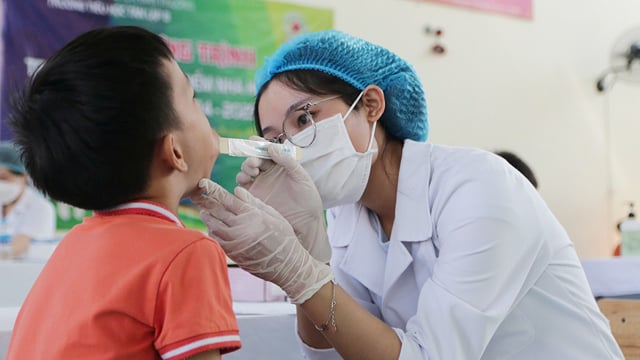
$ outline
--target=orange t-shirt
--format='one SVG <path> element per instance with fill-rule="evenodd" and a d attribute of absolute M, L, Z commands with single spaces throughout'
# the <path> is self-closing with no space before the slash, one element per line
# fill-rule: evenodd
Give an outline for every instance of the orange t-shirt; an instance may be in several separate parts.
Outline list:
<path fill-rule="evenodd" d="M 15 324 L 8 352 L 8 359 L 182 359 L 207 350 L 219 349 L 222 354 L 240 348 L 239 330 L 233 310 L 225 254 L 214 240 L 197 231 L 185 229 L 176 215 L 152 202 L 136 202 L 126 204 L 110 211 L 97 213 L 72 229 L 60 243 L 33 286 L 22 307 Z"/>

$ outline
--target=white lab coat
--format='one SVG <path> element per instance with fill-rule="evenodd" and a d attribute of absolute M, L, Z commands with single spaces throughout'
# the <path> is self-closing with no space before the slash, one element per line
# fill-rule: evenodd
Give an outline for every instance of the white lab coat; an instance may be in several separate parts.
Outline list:
<path fill-rule="evenodd" d="M 8 232 L 13 235 L 19 234 L 26 235 L 35 240 L 50 240 L 54 238 L 56 227 L 56 217 L 55 210 L 50 201 L 45 198 L 38 192 L 27 186 L 24 192 L 6 218 L 7 224 Z"/>
<path fill-rule="evenodd" d="M 537 192 L 521 174 L 496 155 L 483 150 L 449 147 L 406 140 L 404 146 L 398 183 L 396 215 L 390 239 L 387 243 L 380 243 L 377 218 L 358 203 L 328 210 L 329 235 L 333 253 L 331 263 L 338 284 L 362 306 L 393 328 L 402 342 L 400 359 L 472 360 L 525 359 L 623 359 L 623 355 L 611 334 L 608 322 L 598 309 L 571 241 Z M 315 350 L 303 345 L 305 356 L 310 359 L 340 359 L 334 350 Z"/>

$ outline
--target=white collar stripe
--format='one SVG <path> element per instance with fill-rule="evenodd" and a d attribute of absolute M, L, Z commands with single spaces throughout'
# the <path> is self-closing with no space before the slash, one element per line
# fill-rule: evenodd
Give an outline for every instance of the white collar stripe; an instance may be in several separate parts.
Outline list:
<path fill-rule="evenodd" d="M 161 355 L 162 359 L 168 359 L 174 357 L 178 355 L 183 354 L 197 348 L 209 345 L 228 342 L 240 342 L 240 335 L 227 335 L 225 336 L 214 337 L 198 340 L 193 342 L 182 346 L 178 348 L 171 350 Z"/>
<path fill-rule="evenodd" d="M 175 214 L 160 206 L 144 202 L 130 202 L 111 208 L 106 212 L 113 211 L 131 209 L 143 209 L 151 211 L 162 215 L 175 223 L 180 227 L 184 227 L 182 223 L 179 219 Z"/>

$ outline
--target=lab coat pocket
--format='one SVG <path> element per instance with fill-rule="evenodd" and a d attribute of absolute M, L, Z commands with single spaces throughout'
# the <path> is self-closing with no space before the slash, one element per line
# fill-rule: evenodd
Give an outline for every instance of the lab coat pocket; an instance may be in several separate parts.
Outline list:
<path fill-rule="evenodd" d="M 534 341 L 535 337 L 535 333 L 533 325 L 527 316 L 521 310 L 515 309 L 503 320 L 493 336 L 484 353 L 482 359 L 492 360 L 509 359 L 516 359 L 518 354 L 522 354 L 524 349 Z"/>

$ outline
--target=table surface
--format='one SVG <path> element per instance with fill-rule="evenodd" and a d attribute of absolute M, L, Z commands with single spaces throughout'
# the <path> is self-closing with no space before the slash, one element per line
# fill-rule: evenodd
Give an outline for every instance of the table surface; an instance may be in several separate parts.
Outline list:
<path fill-rule="evenodd" d="M 300 358 L 295 332 L 295 305 L 284 302 L 242 302 L 234 301 L 233 307 L 238 319 L 243 347 L 239 351 L 226 355 L 224 359 L 273 358 L 285 359 Z M 1 277 L 0 288 L 0 360 L 4 360 L 13 324 L 18 313 L 19 307 L 42 268 L 45 262 L 30 261 L 0 261 L 0 271 Z M 595 297 L 611 297 L 640 296 L 640 257 L 614 257 L 582 260 L 584 270 Z"/>
<path fill-rule="evenodd" d="M 242 344 L 242 349 L 224 356 L 227 360 L 261 358 L 293 359 L 301 358 L 295 334 L 295 305 L 285 302 L 249 302 L 233 301 L 233 309 L 237 316 Z M 0 324 L 0 360 L 4 360 L 14 323 L 22 303 L 30 288 L 44 266 L 44 261 L 0 261 Z"/>
<path fill-rule="evenodd" d="M 242 349 L 231 354 L 225 355 L 225 359 L 265 358 L 263 355 L 273 358 L 285 359 L 300 358 L 295 332 L 295 305 L 285 302 L 249 302 L 233 301 L 233 308 L 238 320 L 242 344 Z M 44 265 L 44 261 L 0 261 L 0 324 L 0 360 L 4 360 L 13 327 L 21 305 Z"/>
<path fill-rule="evenodd" d="M 6 261 L 0 261 L 0 307 L 20 306 L 24 300 L 30 289 L 40 273 L 44 265 L 43 261 Z"/>
<path fill-rule="evenodd" d="M 630 257 L 618 257 L 591 259 L 582 260 L 582 264 L 588 281 L 595 297 L 622 297 L 620 296 L 633 297 L 640 296 L 640 257 Z"/>
<path fill-rule="evenodd" d="M 256 304 L 239 304 L 241 310 L 249 308 L 251 313 L 261 309 L 270 314 L 238 314 L 237 318 L 240 332 L 242 348 L 224 356 L 224 360 L 257 359 L 297 359 L 301 358 L 298 342 L 295 333 L 295 315 L 289 314 L 290 307 L 267 303 Z M 11 335 L 10 329 L 19 310 L 18 306 L 11 308 L 0 308 L 0 360 L 5 360 Z M 234 311 L 237 304 L 234 303 Z"/>

